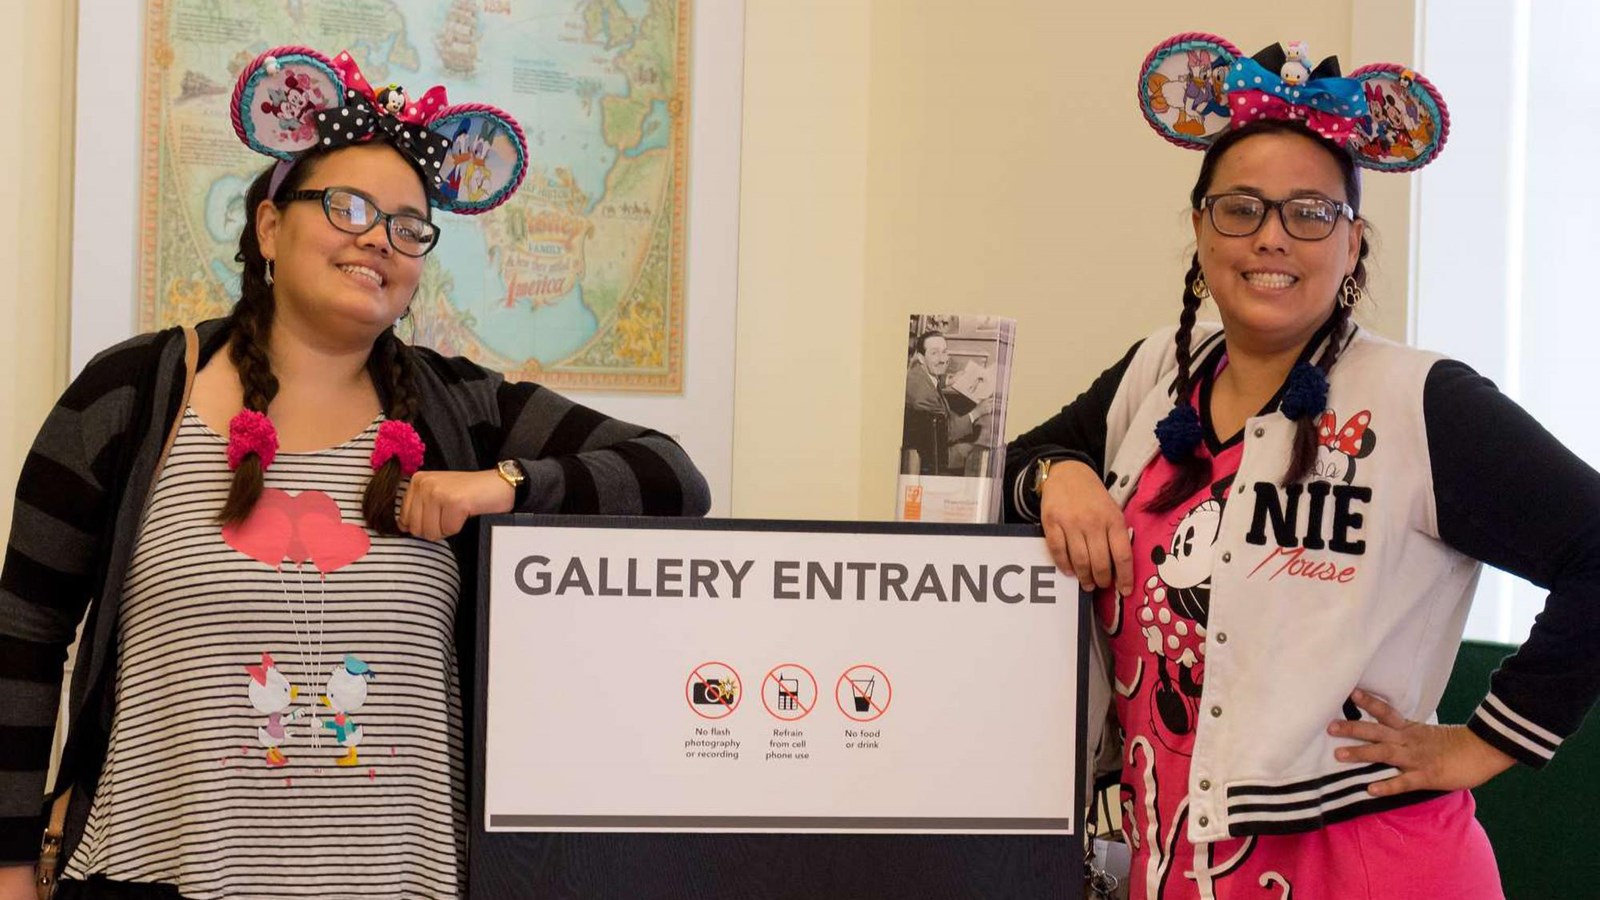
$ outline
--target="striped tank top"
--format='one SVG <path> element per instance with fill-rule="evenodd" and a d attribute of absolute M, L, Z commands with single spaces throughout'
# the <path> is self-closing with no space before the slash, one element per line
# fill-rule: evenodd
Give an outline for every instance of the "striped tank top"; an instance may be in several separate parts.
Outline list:
<path fill-rule="evenodd" d="M 215 523 L 231 482 L 223 439 L 189 410 L 159 478 L 132 558 L 120 618 L 115 715 L 106 758 L 84 837 L 64 870 L 65 877 L 168 883 L 187 897 L 457 897 L 465 881 L 464 737 L 453 635 L 460 579 L 456 560 L 445 543 L 377 535 L 365 526 L 360 507 L 378 422 L 342 445 L 318 452 L 280 453 L 266 474 L 264 494 L 248 521 L 227 529 Z"/>

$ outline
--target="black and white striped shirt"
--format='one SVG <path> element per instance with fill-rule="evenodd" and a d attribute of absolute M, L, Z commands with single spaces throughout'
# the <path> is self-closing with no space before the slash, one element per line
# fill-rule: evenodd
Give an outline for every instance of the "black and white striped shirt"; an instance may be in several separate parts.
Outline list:
<path fill-rule="evenodd" d="M 189 411 L 159 479 L 131 561 L 120 626 L 115 720 L 88 827 L 64 874 L 173 884 L 186 897 L 456 897 L 464 884 L 466 809 L 460 695 L 452 631 L 460 580 L 456 559 L 445 543 L 378 536 L 365 527 L 360 510 L 377 423 L 343 445 L 319 452 L 279 454 L 265 476 L 266 489 L 251 518 L 238 529 L 223 529 L 214 522 L 230 487 L 224 440 Z"/>
<path fill-rule="evenodd" d="M 71 789 L 62 845 L 73 856 L 94 804 L 116 707 L 113 687 L 126 579 L 151 492 L 164 463 L 167 435 L 180 422 L 189 378 L 229 342 L 233 322 L 221 319 L 197 324 L 197 362 L 186 365 L 186 332 L 181 327 L 138 336 L 96 355 L 65 391 L 38 432 L 16 484 L 15 510 L 0 577 L 0 863 L 30 864 L 39 858 L 43 794 Z M 705 480 L 679 445 L 661 433 L 606 416 L 535 383 L 511 381 L 468 360 L 415 346 L 406 349 L 420 406 L 413 422 L 427 447 L 423 468 L 438 471 L 483 471 L 511 458 L 528 474 L 512 511 L 530 513 L 703 516 L 711 504 Z M 64 714 L 71 724 L 54 787 L 45 784 L 67 650 L 82 627 Z M 449 543 L 462 576 L 461 595 L 474 598 L 478 559 L 478 523 L 474 518 Z M 454 638 L 464 697 L 474 696 L 475 616 L 459 615 Z M 473 710 L 463 709 L 470 735 Z"/>

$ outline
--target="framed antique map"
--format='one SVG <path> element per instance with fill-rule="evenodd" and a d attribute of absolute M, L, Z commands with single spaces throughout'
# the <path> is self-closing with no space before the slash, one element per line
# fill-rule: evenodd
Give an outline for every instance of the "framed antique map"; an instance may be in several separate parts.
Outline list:
<path fill-rule="evenodd" d="M 331 55 L 348 50 L 374 85 L 398 84 L 414 95 L 444 83 L 454 102 L 491 102 L 516 116 L 528 136 L 529 174 L 520 192 L 499 211 L 480 217 L 440 214 L 441 240 L 427 261 L 406 339 L 556 388 L 658 393 L 684 391 L 685 273 L 691 54 L 691 0 L 145 0 L 141 100 L 138 329 L 144 330 L 224 315 L 238 295 L 237 240 L 250 212 L 244 208 L 244 190 L 267 162 L 237 141 L 230 124 L 229 101 L 238 73 L 256 55 L 275 46 L 298 43 Z"/>

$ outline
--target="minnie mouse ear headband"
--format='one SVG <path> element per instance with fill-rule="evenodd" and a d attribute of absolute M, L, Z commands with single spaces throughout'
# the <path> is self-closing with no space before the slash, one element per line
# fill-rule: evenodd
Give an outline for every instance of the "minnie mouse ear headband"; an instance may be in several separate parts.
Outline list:
<path fill-rule="evenodd" d="M 424 181 L 432 207 L 464 214 L 483 213 L 505 202 L 521 183 L 526 170 L 526 139 L 518 123 L 506 112 L 485 104 L 449 104 L 444 86 L 435 86 L 416 99 L 394 84 L 374 91 L 347 51 L 331 60 L 308 47 L 284 46 L 263 53 L 242 70 L 232 96 L 231 117 L 236 134 L 251 149 L 279 160 L 269 194 L 274 194 L 294 162 L 308 150 L 362 143 L 382 135 L 425 174 Z"/>
<path fill-rule="evenodd" d="M 1160 43 L 1147 56 L 1140 70 L 1138 90 L 1141 109 L 1148 123 L 1167 141 L 1191 149 L 1204 150 L 1225 131 L 1262 119 L 1295 120 L 1349 151 L 1358 166 L 1379 171 L 1412 171 L 1432 162 L 1442 149 L 1450 131 L 1447 106 L 1436 88 L 1422 75 L 1394 64 L 1366 65 L 1342 77 L 1336 57 L 1327 57 L 1313 68 L 1305 43 L 1274 44 L 1249 58 L 1223 38 L 1203 33 L 1184 33 Z"/>

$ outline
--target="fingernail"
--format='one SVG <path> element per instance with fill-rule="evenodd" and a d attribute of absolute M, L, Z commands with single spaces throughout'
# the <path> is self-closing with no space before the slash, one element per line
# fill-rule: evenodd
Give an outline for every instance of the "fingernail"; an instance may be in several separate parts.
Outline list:
<path fill-rule="evenodd" d="M 1365 692 L 1358 688 L 1352 691 L 1351 698 L 1357 701 L 1362 701 L 1367 699 L 1367 696 Z"/>
<path fill-rule="evenodd" d="M 1347 760 L 1349 753 L 1341 748 L 1340 750 L 1336 750 L 1335 755 L 1336 759 L 1343 761 Z"/>
<path fill-rule="evenodd" d="M 1342 729 L 1340 723 L 1334 722 L 1328 725 L 1327 730 L 1330 735 L 1338 735 Z"/>

